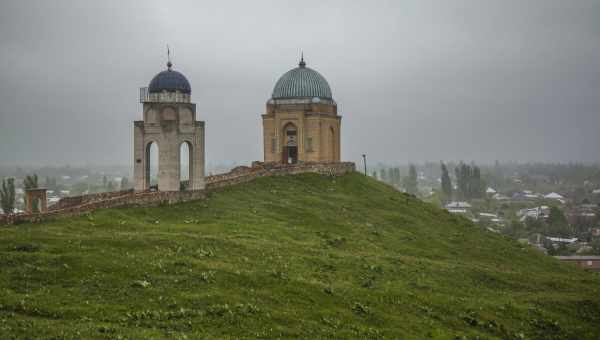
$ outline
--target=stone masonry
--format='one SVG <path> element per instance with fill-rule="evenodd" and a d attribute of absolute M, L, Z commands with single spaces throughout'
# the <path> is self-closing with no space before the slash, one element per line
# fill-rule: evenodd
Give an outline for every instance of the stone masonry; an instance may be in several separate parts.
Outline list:
<path fill-rule="evenodd" d="M 251 167 L 238 167 L 227 173 L 206 177 L 206 187 L 202 189 L 181 191 L 146 191 L 138 192 L 131 190 L 79 196 L 62 199 L 46 213 L 7 215 L 0 215 L 0 224 L 11 224 L 23 222 L 36 222 L 57 217 L 75 216 L 105 208 L 128 207 L 148 207 L 197 200 L 206 198 L 209 193 L 220 189 L 241 183 L 248 182 L 261 177 L 272 176 L 281 176 L 305 173 L 314 173 L 331 176 L 338 176 L 355 171 L 355 164 L 350 162 L 314 163 L 309 162 L 293 165 L 271 163 L 254 162 Z"/>

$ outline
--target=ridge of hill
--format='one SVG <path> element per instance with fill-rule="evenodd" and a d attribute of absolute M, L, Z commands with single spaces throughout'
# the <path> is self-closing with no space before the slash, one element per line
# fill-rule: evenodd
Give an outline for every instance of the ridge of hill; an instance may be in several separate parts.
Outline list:
<path fill-rule="evenodd" d="M 312 174 L 264 178 L 212 192 L 207 199 L 156 208 L 121 208 L 101 210 L 79 217 L 0 228 L 0 333 L 3 339 L 45 339 L 272 338 L 336 338 L 409 339 L 432 338 L 596 339 L 600 333 L 600 276 L 557 261 L 521 244 L 480 228 L 467 221 L 357 173 L 337 177 L 329 177 Z"/>

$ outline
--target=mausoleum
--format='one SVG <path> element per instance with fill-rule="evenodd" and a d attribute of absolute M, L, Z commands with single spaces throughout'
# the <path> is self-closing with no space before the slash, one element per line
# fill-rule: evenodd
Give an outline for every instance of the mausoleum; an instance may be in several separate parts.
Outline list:
<path fill-rule="evenodd" d="M 333 98 L 331 89 L 326 79 L 318 72 L 306 66 L 306 63 L 302 57 L 297 67 L 284 74 L 276 83 L 271 97 L 266 104 L 266 113 L 262 115 L 263 122 L 264 162 L 299 163 L 297 162 L 340 162 L 340 129 L 341 117 L 337 111 L 337 104 Z"/>

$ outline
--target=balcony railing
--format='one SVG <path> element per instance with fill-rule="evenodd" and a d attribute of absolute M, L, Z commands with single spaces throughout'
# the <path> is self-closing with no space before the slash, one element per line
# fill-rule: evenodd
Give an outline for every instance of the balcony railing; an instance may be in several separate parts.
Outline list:
<path fill-rule="evenodd" d="M 157 102 L 177 102 L 190 103 L 191 99 L 189 94 L 185 94 L 180 92 L 170 92 L 164 91 L 160 93 L 151 93 L 148 91 L 148 87 L 140 87 L 140 103 Z"/>
<path fill-rule="evenodd" d="M 148 87 L 141 87 L 140 90 L 140 98 L 139 96 L 140 103 L 148 102 L 149 100 L 149 96 Z"/>

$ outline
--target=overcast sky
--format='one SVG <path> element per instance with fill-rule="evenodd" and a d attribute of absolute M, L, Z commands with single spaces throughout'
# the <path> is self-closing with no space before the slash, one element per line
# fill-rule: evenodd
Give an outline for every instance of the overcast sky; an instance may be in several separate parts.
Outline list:
<path fill-rule="evenodd" d="M 199 119 L 207 122 L 206 155 L 208 162 L 262 160 L 261 117 L 276 81 L 284 72 L 296 66 L 302 49 L 308 65 L 321 73 L 329 81 L 342 118 L 342 158 L 357 161 L 364 152 L 373 161 L 415 162 L 427 160 L 524 161 L 600 161 L 600 1 L 507 0 L 437 1 L 281 1 L 50 1 L 0 0 L 0 162 L 6 164 L 132 164 L 133 121 L 142 119 L 138 87 L 146 86 L 154 75 L 165 68 L 167 43 L 172 47 L 174 67 L 189 79 Z"/>

